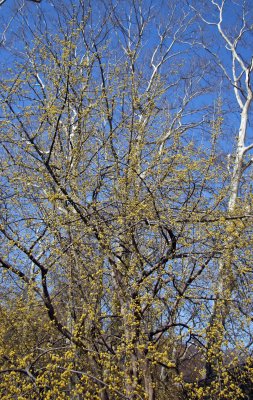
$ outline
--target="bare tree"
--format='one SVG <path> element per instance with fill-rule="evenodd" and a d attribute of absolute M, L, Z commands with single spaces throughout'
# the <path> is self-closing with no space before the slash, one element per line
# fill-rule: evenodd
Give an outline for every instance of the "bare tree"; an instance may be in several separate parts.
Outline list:
<path fill-rule="evenodd" d="M 244 178 L 252 164 L 252 157 L 247 155 L 253 149 L 252 138 L 249 128 L 253 97 L 251 79 L 253 67 L 252 60 L 252 52 L 247 47 L 247 42 L 252 36 L 252 16 L 249 3 L 245 1 L 237 2 L 223 0 L 218 2 L 212 0 L 210 4 L 209 13 L 207 17 L 207 9 L 201 11 L 192 4 L 190 6 L 207 29 L 209 29 L 221 38 L 220 47 L 211 46 L 205 38 L 199 43 L 211 56 L 233 91 L 237 106 L 239 121 L 238 133 L 234 145 L 234 151 L 233 155 L 228 154 L 229 172 L 231 167 L 227 209 L 228 214 L 232 216 L 237 213 L 240 207 L 245 206 L 246 212 L 250 212 L 251 207 L 247 206 L 248 198 L 243 196 L 243 192 L 240 188 Z M 226 324 L 236 283 L 236 271 L 234 267 L 238 241 L 234 233 L 235 227 L 233 223 L 229 222 L 226 229 L 225 247 L 227 248 L 220 260 L 217 288 L 218 299 L 214 306 L 210 321 L 210 342 L 207 349 L 213 349 L 215 342 L 219 352 L 222 344 Z M 207 378 L 214 375 L 216 361 L 212 360 L 216 351 L 211 350 L 212 356 L 207 364 Z M 235 23 L 234 27 L 227 23 L 228 13 L 233 6 Z M 231 157 L 233 161 L 231 166 Z"/>

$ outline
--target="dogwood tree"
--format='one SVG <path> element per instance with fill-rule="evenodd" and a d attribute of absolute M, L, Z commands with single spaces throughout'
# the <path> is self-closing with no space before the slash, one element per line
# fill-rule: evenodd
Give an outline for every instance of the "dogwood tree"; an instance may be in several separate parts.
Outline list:
<path fill-rule="evenodd" d="M 251 115 L 251 56 L 248 48 L 252 24 L 246 3 L 210 2 L 200 5 L 193 2 L 176 7 L 171 3 L 138 1 L 110 2 L 44 2 L 38 7 L 24 6 L 17 16 L 15 29 L 7 31 L 4 53 L 0 86 L 1 106 L 1 235 L 0 258 L 2 295 L 1 312 L 1 377 L 0 390 L 2 398 L 61 399 L 162 399 L 242 398 L 251 373 L 252 323 L 251 310 L 252 304 L 250 174 L 252 145 L 249 127 Z M 238 27 L 232 22 L 236 11 L 241 12 Z"/>

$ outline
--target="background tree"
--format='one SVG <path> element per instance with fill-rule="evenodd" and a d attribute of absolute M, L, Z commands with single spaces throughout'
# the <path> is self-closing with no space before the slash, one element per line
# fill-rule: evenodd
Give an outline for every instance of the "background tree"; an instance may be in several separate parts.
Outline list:
<path fill-rule="evenodd" d="M 196 5 L 191 5 L 202 24 L 216 30 L 221 39 L 221 44 L 215 48 L 210 46 L 205 39 L 198 43 L 210 54 L 226 80 L 233 90 L 239 117 L 238 130 L 234 147 L 234 157 L 231 167 L 227 211 L 230 215 L 237 214 L 240 207 L 244 206 L 246 211 L 251 212 L 251 201 L 250 186 L 243 185 L 252 162 L 251 156 L 249 154 L 252 149 L 252 135 L 248 128 L 251 120 L 252 91 L 251 82 L 252 68 L 252 55 L 248 48 L 248 42 L 252 36 L 252 14 L 248 11 L 250 6 L 247 2 L 235 3 L 233 13 L 229 18 L 235 22 L 233 27 L 226 21 L 231 3 L 226 1 L 216 2 L 210 1 L 211 19 L 206 17 L 207 8 L 201 12 L 197 11 Z M 228 221 L 226 228 L 227 233 L 224 245 L 227 249 L 220 261 L 217 289 L 218 299 L 214 305 L 210 323 L 212 333 L 208 347 L 214 348 L 214 342 L 220 348 L 222 344 L 231 302 L 236 285 L 236 276 L 238 272 L 237 258 L 238 254 L 238 237 L 242 236 L 238 229 L 238 224 Z M 214 375 L 214 370 L 212 362 L 207 361 L 207 374 Z M 226 52 L 230 58 L 228 64 Z M 229 163 L 232 155 L 228 154 Z"/>

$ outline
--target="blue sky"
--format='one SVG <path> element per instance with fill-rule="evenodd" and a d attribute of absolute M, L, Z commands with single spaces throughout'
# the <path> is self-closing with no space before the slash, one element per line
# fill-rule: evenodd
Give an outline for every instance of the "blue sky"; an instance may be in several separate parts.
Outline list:
<path fill-rule="evenodd" d="M 176 44 L 172 50 L 182 54 L 170 59 L 160 70 L 169 85 L 178 79 L 177 93 L 173 89 L 169 91 L 166 100 L 171 113 L 176 112 L 180 107 L 184 94 L 186 82 L 190 82 L 182 76 L 192 74 L 192 84 L 202 88 L 202 92 L 188 106 L 188 114 L 184 117 L 183 122 L 195 121 L 210 117 L 210 110 L 214 108 L 218 98 L 222 99 L 222 107 L 224 114 L 222 147 L 224 151 L 228 153 L 232 152 L 239 125 L 240 111 L 236 102 L 232 87 L 227 81 L 220 69 L 215 66 L 213 57 L 199 45 L 191 46 L 190 43 L 202 40 L 218 55 L 230 74 L 231 66 L 231 55 L 224 45 L 214 26 L 201 25 L 200 20 L 196 20 L 184 33 L 184 40 Z M 15 48 L 19 53 L 24 51 L 22 38 L 23 34 L 23 28 L 28 42 L 32 40 L 33 24 L 40 22 L 42 27 L 55 34 L 55 18 L 57 18 L 57 7 L 61 7 L 61 2 L 53 2 L 44 0 L 39 4 L 27 0 L 21 1 L 7 0 L 0 9 L 0 18 L 6 23 L 2 23 L 2 32 L 8 27 L 5 34 L 5 42 L 1 49 L 2 62 L 8 59 L 7 64 L 11 65 L 16 55 L 12 55 L 4 48 Z M 194 16 L 193 8 L 201 12 L 204 18 L 211 22 L 217 20 L 217 11 L 210 1 L 191 0 L 187 2 L 183 0 L 180 6 L 174 6 L 174 2 L 170 1 L 156 0 L 152 1 L 144 0 L 142 4 L 144 16 L 156 14 L 156 18 L 150 24 L 143 36 L 143 42 L 139 52 L 139 66 L 148 76 L 152 71 L 149 64 L 150 56 L 159 38 L 158 31 L 162 32 L 163 27 L 167 24 L 170 16 L 172 21 L 170 34 L 160 51 L 164 52 L 166 46 L 170 45 L 172 36 L 176 31 L 184 15 L 188 14 L 185 18 L 185 24 Z M 224 26 L 229 35 L 233 35 L 234 30 L 238 31 L 241 26 L 242 1 L 228 0 L 224 9 Z M 129 1 L 120 1 L 117 6 L 116 11 L 125 28 L 129 27 L 130 21 L 132 32 L 136 29 L 138 21 L 134 19 L 130 11 Z M 244 39 L 239 45 L 238 53 L 249 63 L 253 52 L 252 47 L 253 39 L 252 32 L 245 34 Z M 92 23 L 95 30 L 99 27 L 104 7 L 108 6 L 109 2 L 105 1 L 104 5 L 95 1 L 93 7 Z M 115 31 L 112 27 L 108 37 L 111 48 L 115 47 L 115 58 L 117 52 L 118 40 L 123 40 L 119 29 L 115 35 Z M 208 135 L 205 130 L 195 129 L 195 140 L 201 143 L 205 139 L 208 147 Z M 246 14 L 247 23 L 250 27 L 253 22 L 253 11 L 250 0 L 246 3 Z M 252 125 L 252 117 L 250 114 L 247 145 L 253 140 Z M 69 6 L 78 4 L 78 0 L 62 2 L 67 6 L 66 15 Z M 30 27 L 21 28 L 24 15 Z M 194 115 L 190 114 L 191 110 L 200 108 Z M 109 59 L 103 61 L 110 63 Z"/>

